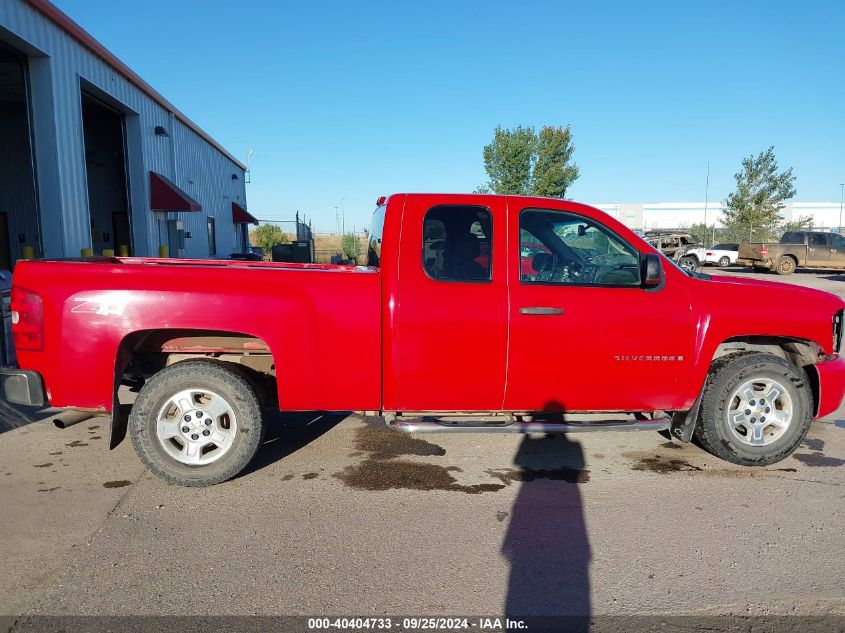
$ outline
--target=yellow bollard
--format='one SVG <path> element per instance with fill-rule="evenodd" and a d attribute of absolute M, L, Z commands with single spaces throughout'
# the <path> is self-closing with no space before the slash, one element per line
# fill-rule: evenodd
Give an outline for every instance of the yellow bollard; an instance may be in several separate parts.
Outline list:
<path fill-rule="evenodd" d="M 83 258 L 90 257 L 94 257 L 93 248 L 87 247 L 89 248 L 85 248 L 81 249 L 81 257 Z"/>
<path fill-rule="evenodd" d="M 24 245 L 22 248 L 22 255 L 20 259 L 29 260 L 35 259 L 36 255 L 35 248 L 30 245 Z"/>
<path fill-rule="evenodd" d="M 127 245 L 119 245 L 118 248 L 118 256 L 123 257 L 128 257 L 129 255 L 129 249 Z"/>
<path fill-rule="evenodd" d="M 116 252 L 112 249 L 103 249 L 102 253 L 103 257 L 114 257 Z"/>
<path fill-rule="evenodd" d="M 166 258 L 170 257 L 169 256 L 169 247 L 166 245 L 160 245 L 159 248 L 159 257 Z"/>

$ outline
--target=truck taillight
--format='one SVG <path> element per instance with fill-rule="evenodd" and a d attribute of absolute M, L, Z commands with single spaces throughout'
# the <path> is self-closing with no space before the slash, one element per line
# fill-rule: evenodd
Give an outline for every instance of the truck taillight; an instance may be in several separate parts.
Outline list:
<path fill-rule="evenodd" d="M 13 336 L 16 350 L 25 351 L 42 351 L 44 346 L 44 331 L 43 308 L 41 297 L 36 293 L 19 287 L 13 286 L 11 294 L 11 311 Z"/>
<path fill-rule="evenodd" d="M 761 246 L 760 249 L 760 254 L 762 255 L 766 255 L 768 252 L 768 248 L 765 246 Z"/>
<path fill-rule="evenodd" d="M 708 251 L 707 253 L 706 251 L 706 256 L 708 256 L 708 257 L 713 255 L 713 253 Z"/>

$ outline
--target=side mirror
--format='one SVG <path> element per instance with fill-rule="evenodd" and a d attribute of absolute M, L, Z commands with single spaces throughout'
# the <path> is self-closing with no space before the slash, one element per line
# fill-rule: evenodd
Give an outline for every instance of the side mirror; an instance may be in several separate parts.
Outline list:
<path fill-rule="evenodd" d="M 642 285 L 647 288 L 652 288 L 660 285 L 664 279 L 664 275 L 662 263 L 660 256 L 654 253 L 647 253 L 644 258 L 642 264 Z"/>

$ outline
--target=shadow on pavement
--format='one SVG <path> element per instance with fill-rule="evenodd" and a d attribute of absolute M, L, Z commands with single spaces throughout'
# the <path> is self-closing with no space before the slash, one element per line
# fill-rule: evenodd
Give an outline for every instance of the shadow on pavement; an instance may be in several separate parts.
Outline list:
<path fill-rule="evenodd" d="M 267 424 L 267 430 L 263 444 L 253 461 L 238 477 L 254 472 L 278 461 L 299 450 L 329 431 L 350 415 L 348 412 L 308 412 L 284 413 L 274 409 L 267 409 L 264 413 Z"/>
<path fill-rule="evenodd" d="M 523 481 L 511 511 L 511 518 L 501 552 L 510 562 L 510 573 L 505 606 L 506 618 L 526 620 L 530 631 L 559 631 L 563 625 L 567 631 L 588 631 L 591 610 L 589 576 L 590 550 L 579 484 L 588 480 L 589 472 L 584 470 L 585 460 L 581 444 L 561 435 L 540 439 L 527 436 L 522 440 L 514 460 L 518 473 L 516 479 Z"/>
<path fill-rule="evenodd" d="M 48 417 L 57 411 L 55 409 L 47 408 L 42 408 L 12 404 L 0 398 L 0 433 L 12 430 L 28 424 L 42 420 Z"/>

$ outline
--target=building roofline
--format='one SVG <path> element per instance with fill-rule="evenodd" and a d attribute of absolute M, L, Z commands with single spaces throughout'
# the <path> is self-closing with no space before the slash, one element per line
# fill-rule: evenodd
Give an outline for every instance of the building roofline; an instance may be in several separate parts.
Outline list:
<path fill-rule="evenodd" d="M 107 64 L 116 70 L 132 84 L 176 117 L 181 122 L 197 134 L 241 169 L 246 170 L 246 166 L 237 159 L 144 80 L 91 35 L 48 0 L 24 0 L 31 6 L 51 21 Z"/>

